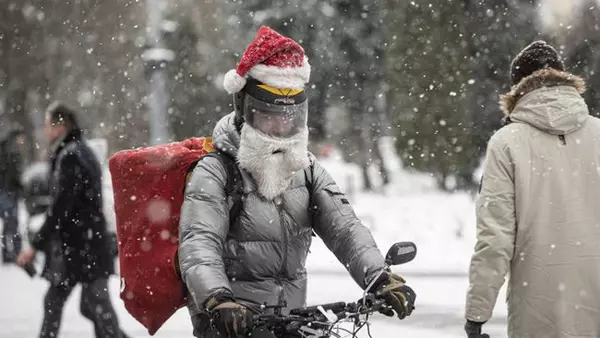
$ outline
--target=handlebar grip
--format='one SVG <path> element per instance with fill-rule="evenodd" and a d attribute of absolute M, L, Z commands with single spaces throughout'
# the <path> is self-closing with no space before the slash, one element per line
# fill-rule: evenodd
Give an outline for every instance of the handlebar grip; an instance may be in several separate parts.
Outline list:
<path fill-rule="evenodd" d="M 318 308 L 319 305 L 315 305 L 317 306 L 312 306 L 299 308 L 291 310 L 289 314 L 296 315 L 305 315 L 315 313 L 319 311 Z M 336 312 L 343 311 L 346 307 L 347 304 L 344 302 L 336 302 L 334 303 L 323 304 L 319 306 L 321 306 L 326 310 L 330 310 L 334 312 Z"/>

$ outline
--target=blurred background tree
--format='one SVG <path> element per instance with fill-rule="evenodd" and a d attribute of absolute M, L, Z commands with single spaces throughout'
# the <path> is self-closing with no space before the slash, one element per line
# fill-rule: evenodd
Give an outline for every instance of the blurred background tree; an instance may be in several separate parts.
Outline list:
<path fill-rule="evenodd" d="M 339 149 L 345 160 L 359 164 L 368 190 L 390 181 L 389 156 L 381 153 L 383 139 L 391 139 L 406 170 L 429 173 L 443 190 L 473 189 L 478 185 L 472 174 L 480 165 L 489 138 L 501 125 L 498 96 L 509 90 L 509 65 L 515 54 L 534 39 L 543 38 L 556 45 L 573 71 L 587 79 L 589 88 L 585 96 L 593 114 L 599 115 L 600 89 L 600 11 L 597 0 L 433 0 L 426 2 L 395 0 L 274 1 L 270 0 L 179 0 L 167 2 L 163 11 L 152 5 L 157 1 L 83 0 L 62 3 L 37 0 L 9 0 L 0 9 L 0 130 L 4 131 L 14 124 L 24 127 L 29 140 L 28 161 L 41 158 L 45 144 L 41 134 L 44 109 L 53 100 L 62 100 L 79 110 L 89 137 L 102 137 L 108 140 L 109 152 L 149 144 L 149 67 L 141 57 L 148 46 L 149 13 L 159 10 L 162 17 L 159 29 L 165 47 L 174 57 L 163 64 L 167 73 L 165 114 L 172 141 L 198 135 L 210 135 L 217 120 L 232 110 L 231 99 L 221 87 L 223 73 L 233 68 L 260 25 L 265 24 L 297 40 L 304 46 L 313 68 L 309 87 L 310 109 L 311 150 L 319 154 L 332 146 Z M 373 171 L 380 177 L 373 181 Z"/>

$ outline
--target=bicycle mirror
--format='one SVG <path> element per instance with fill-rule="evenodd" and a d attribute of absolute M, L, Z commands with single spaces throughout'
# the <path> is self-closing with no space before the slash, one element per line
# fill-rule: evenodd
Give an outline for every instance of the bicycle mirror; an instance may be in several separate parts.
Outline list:
<path fill-rule="evenodd" d="M 387 253 L 386 258 L 386 264 L 390 265 L 397 265 L 404 264 L 411 261 L 415 258 L 417 252 L 417 248 L 415 243 L 411 242 L 398 242 L 391 246 Z"/>

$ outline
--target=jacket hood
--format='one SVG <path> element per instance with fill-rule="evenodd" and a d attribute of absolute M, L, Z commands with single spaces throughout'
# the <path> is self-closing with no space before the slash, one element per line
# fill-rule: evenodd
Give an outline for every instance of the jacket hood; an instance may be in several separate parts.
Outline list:
<path fill-rule="evenodd" d="M 526 123 L 551 134 L 562 135 L 570 133 L 582 127 L 589 116 L 588 108 L 581 95 L 585 90 L 584 80 L 572 74 L 552 69 L 545 69 L 534 73 L 515 85 L 509 93 L 501 97 L 500 105 L 504 113 L 512 121 Z"/>
<path fill-rule="evenodd" d="M 240 145 L 240 135 L 235 126 L 234 120 L 235 118 L 235 113 L 233 112 L 221 118 L 217 123 L 213 131 L 213 142 L 216 148 L 221 151 L 235 158 L 237 157 L 238 150 Z"/>

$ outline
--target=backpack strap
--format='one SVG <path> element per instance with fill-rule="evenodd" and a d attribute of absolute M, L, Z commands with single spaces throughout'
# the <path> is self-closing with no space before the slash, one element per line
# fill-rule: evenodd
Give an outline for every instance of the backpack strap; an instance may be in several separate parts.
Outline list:
<path fill-rule="evenodd" d="M 242 176 L 238 166 L 234 158 L 227 154 L 219 151 L 215 151 L 206 154 L 190 165 L 186 175 L 186 183 L 188 182 L 194 169 L 199 161 L 205 158 L 210 157 L 216 158 L 226 170 L 227 174 L 226 189 L 227 196 L 232 199 L 233 204 L 230 210 L 230 226 L 232 226 L 236 223 L 242 207 L 242 197 L 243 191 Z"/>
<path fill-rule="evenodd" d="M 231 156 L 225 153 L 219 151 L 207 154 L 218 159 L 227 171 L 227 176 L 226 191 L 228 196 L 231 197 L 233 203 L 230 212 L 230 227 L 236 225 L 242 206 L 243 184 L 241 173 L 235 159 Z"/>
<path fill-rule="evenodd" d="M 311 159 L 309 168 L 304 169 L 306 187 L 309 193 L 309 197 L 308 210 L 310 217 L 310 222 L 311 228 L 313 228 L 312 232 L 312 236 L 316 238 L 316 234 L 314 231 L 314 227 L 315 219 L 317 211 L 315 205 L 313 205 L 314 199 L 313 201 L 314 183 L 314 163 L 312 159 Z"/>
<path fill-rule="evenodd" d="M 230 227 L 236 224 L 242 205 L 243 186 L 241 173 L 234 159 L 230 156 L 224 153 L 217 151 L 205 154 L 197 160 L 191 163 L 186 172 L 184 188 L 183 194 L 185 194 L 185 190 L 194 170 L 197 166 L 198 162 L 207 157 L 212 157 L 217 159 L 226 170 L 227 174 L 226 189 L 227 196 L 232 198 L 233 204 L 230 210 Z M 180 268 L 178 263 L 175 263 L 175 270 L 178 276 L 181 276 Z M 176 251 L 174 263 L 179 261 L 178 255 L 178 251 Z"/>

